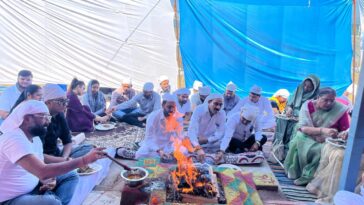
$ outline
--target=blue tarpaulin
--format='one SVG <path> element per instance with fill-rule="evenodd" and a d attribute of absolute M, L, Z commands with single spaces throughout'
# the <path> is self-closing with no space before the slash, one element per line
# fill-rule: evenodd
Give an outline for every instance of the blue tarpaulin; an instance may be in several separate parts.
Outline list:
<path fill-rule="evenodd" d="M 285 88 L 292 92 L 303 79 L 310 74 L 315 74 L 321 78 L 321 86 L 331 86 L 341 94 L 351 82 L 351 59 L 352 55 L 351 38 L 352 0 L 179 0 L 178 7 L 180 18 L 180 48 L 186 82 L 186 86 L 191 87 L 194 80 L 199 80 L 212 87 L 215 92 L 224 92 L 227 83 L 232 80 L 238 87 L 237 95 L 246 96 L 250 87 L 255 84 L 263 88 L 264 95 L 268 96 L 281 88 Z"/>

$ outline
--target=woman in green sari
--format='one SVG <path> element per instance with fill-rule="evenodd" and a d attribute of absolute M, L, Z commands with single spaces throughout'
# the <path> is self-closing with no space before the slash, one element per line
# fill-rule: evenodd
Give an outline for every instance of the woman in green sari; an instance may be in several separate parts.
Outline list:
<path fill-rule="evenodd" d="M 277 118 L 276 130 L 275 131 L 273 146 L 273 150 L 274 154 L 279 160 L 283 161 L 288 151 L 288 146 L 291 139 L 295 132 L 294 129 L 297 123 L 294 119 L 298 118 L 299 114 L 302 104 L 306 102 L 307 100 L 314 99 L 317 95 L 320 85 L 320 80 L 317 76 L 313 75 L 309 75 L 309 76 L 305 78 L 302 82 L 296 89 L 293 94 L 289 98 L 285 109 L 285 113 L 288 119 Z"/>
<path fill-rule="evenodd" d="M 319 164 L 321 155 L 321 149 L 326 137 L 337 137 L 339 132 L 346 131 L 349 127 L 349 117 L 347 113 L 347 107 L 335 101 L 336 93 L 332 88 L 321 88 L 319 92 L 317 100 L 310 100 L 303 104 L 299 114 L 299 121 L 297 127 L 298 129 L 291 142 L 287 156 L 284 162 L 285 171 L 289 179 L 295 179 L 294 184 L 299 185 L 305 185 L 311 181 Z"/>

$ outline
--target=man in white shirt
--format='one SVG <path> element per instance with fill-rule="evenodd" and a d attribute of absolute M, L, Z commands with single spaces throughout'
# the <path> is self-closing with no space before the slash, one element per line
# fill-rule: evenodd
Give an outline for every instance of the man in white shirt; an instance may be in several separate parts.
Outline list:
<path fill-rule="evenodd" d="M 208 96 L 210 94 L 211 90 L 209 86 L 202 86 L 204 87 L 199 87 L 199 92 L 192 95 L 191 97 L 191 101 L 192 111 L 194 111 L 198 105 L 199 105 L 203 104 L 205 100 Z"/>
<path fill-rule="evenodd" d="M 266 136 L 262 135 L 262 130 L 256 120 L 259 113 L 259 111 L 256 107 L 250 106 L 243 106 L 241 113 L 236 113 L 231 116 L 228 120 L 226 124 L 225 132 L 224 136 L 220 145 L 220 150 L 216 156 L 216 161 L 220 161 L 226 151 L 235 154 L 246 152 L 254 152 L 258 150 L 262 150 L 262 146 L 264 145 L 267 140 Z"/>
<path fill-rule="evenodd" d="M 0 137 L 0 205 L 24 205 L 31 204 L 64 205 L 68 204 L 72 197 L 76 185 L 78 181 L 78 176 L 76 172 L 69 172 L 77 168 L 83 167 L 105 156 L 105 153 L 99 148 L 95 149 L 85 156 L 75 159 L 58 163 L 58 157 L 43 155 L 42 143 L 38 136 L 43 136 L 46 132 L 46 127 L 49 122 L 50 115 L 47 107 L 43 102 L 34 100 L 29 100 L 18 105 L 0 127 L 1 134 Z"/>
<path fill-rule="evenodd" d="M 162 109 L 152 112 L 147 118 L 145 138 L 141 143 L 141 147 L 136 151 L 132 150 L 122 147 L 117 150 L 117 156 L 123 158 L 132 159 L 146 157 L 158 157 L 170 159 L 174 150 L 174 147 L 172 142 L 171 137 L 175 137 L 181 140 L 183 139 L 182 130 L 182 119 L 178 112 L 176 112 L 176 100 L 175 96 L 167 93 L 163 97 L 162 105 Z"/>
<path fill-rule="evenodd" d="M 224 105 L 223 110 L 225 111 L 226 115 L 237 105 L 240 99 L 235 93 L 237 88 L 235 84 L 231 81 L 227 84 L 226 89 L 224 96 Z"/>
<path fill-rule="evenodd" d="M 14 105 L 16 101 L 24 90 L 27 87 L 32 84 L 32 79 L 33 77 L 31 72 L 27 70 L 21 70 L 18 74 L 17 83 L 13 86 L 11 86 L 4 90 L 4 91 L 0 96 L 0 124 L 8 115 L 11 109 Z"/>
<path fill-rule="evenodd" d="M 223 106 L 223 96 L 219 94 L 210 94 L 206 99 L 204 103 L 198 106 L 194 112 L 193 112 L 188 130 L 188 136 L 192 144 L 197 151 L 198 156 L 199 160 L 204 160 L 205 152 L 214 153 L 219 150 L 222 137 L 224 133 L 226 117 L 225 112 L 221 109 Z"/>
<path fill-rule="evenodd" d="M 185 122 L 189 122 L 191 117 L 192 113 L 191 103 L 189 99 L 190 90 L 186 88 L 181 88 L 177 90 L 176 89 L 175 94 L 177 98 L 177 111 L 182 114 Z"/>
<path fill-rule="evenodd" d="M 276 124 L 275 122 L 275 118 L 273 110 L 270 102 L 267 97 L 262 96 L 262 90 L 259 86 L 254 85 L 250 90 L 249 96 L 242 99 L 239 102 L 229 113 L 227 117 L 228 119 L 235 113 L 239 113 L 241 108 L 246 105 L 253 106 L 257 107 L 259 110 L 259 115 L 257 118 L 258 122 L 263 130 L 274 130 Z"/>

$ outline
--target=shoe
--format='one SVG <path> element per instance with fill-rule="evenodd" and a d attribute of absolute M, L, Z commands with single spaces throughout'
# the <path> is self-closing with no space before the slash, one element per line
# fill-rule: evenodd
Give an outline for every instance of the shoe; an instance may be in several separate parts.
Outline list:
<path fill-rule="evenodd" d="M 135 155 L 136 151 L 123 147 L 119 147 L 121 148 L 117 148 L 116 152 L 116 156 L 114 156 L 118 158 L 131 159 L 135 159 Z"/>
<path fill-rule="evenodd" d="M 302 178 L 299 178 L 295 180 L 294 179 L 293 183 L 298 186 L 304 186 L 308 184 L 308 181 L 306 179 Z"/>

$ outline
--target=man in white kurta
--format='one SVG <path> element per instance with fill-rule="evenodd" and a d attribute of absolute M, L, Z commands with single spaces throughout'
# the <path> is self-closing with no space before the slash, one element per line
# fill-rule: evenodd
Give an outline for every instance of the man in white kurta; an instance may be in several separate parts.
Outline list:
<path fill-rule="evenodd" d="M 202 161 L 205 152 L 213 153 L 219 150 L 222 137 L 224 133 L 226 117 L 225 112 L 221 109 L 223 105 L 223 96 L 219 94 L 211 94 L 206 98 L 205 103 L 198 106 L 192 115 L 190 123 L 188 130 L 188 136 L 192 144 L 195 148 L 199 157 Z"/>
<path fill-rule="evenodd" d="M 239 102 L 234 108 L 234 109 L 230 111 L 227 118 L 229 119 L 234 113 L 239 113 L 242 107 L 246 105 L 253 106 L 257 107 L 259 110 L 259 116 L 257 117 L 258 123 L 259 123 L 261 128 L 264 130 L 274 129 L 276 124 L 275 122 L 275 118 L 273 110 L 270 102 L 267 97 L 261 96 L 262 92 L 261 88 L 255 85 L 250 89 L 250 91 L 249 96 L 242 99 Z"/>
<path fill-rule="evenodd" d="M 225 133 L 220 146 L 220 150 L 223 152 L 228 151 L 234 153 L 239 153 L 247 151 L 256 151 L 261 148 L 266 141 L 267 141 L 267 137 L 263 136 L 261 127 L 259 127 L 259 123 L 257 123 L 256 119 L 260 111 L 256 107 L 248 106 L 243 106 L 241 113 L 236 113 L 230 118 L 228 120 L 226 124 Z"/>
<path fill-rule="evenodd" d="M 162 109 L 152 112 L 147 119 L 145 137 L 141 144 L 141 146 L 135 154 L 135 158 L 150 157 L 156 157 L 171 158 L 174 150 L 173 141 L 172 143 L 171 137 L 177 138 L 181 140 L 183 139 L 182 130 L 182 119 L 176 111 L 176 100 L 175 96 L 167 93 L 163 95 Z"/>
<path fill-rule="evenodd" d="M 190 119 L 192 112 L 191 103 L 189 99 L 190 90 L 186 88 L 180 88 L 174 92 L 176 96 L 177 102 L 176 107 L 177 105 L 177 110 L 181 115 L 182 113 L 185 122 L 188 122 Z"/>
<path fill-rule="evenodd" d="M 11 109 L 12 108 L 22 92 L 23 92 L 25 88 L 32 84 L 32 74 L 30 71 L 26 70 L 21 70 L 18 74 L 18 76 L 17 83 L 14 85 L 5 89 L 3 93 L 1 93 L 0 98 L 0 124 L 8 115 Z"/>
<path fill-rule="evenodd" d="M 204 87 L 199 87 L 199 91 L 191 96 L 191 101 L 192 111 L 194 111 L 198 105 L 199 105 L 203 104 L 208 95 L 210 94 L 211 90 L 209 86 L 202 86 Z"/>

